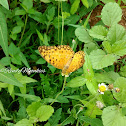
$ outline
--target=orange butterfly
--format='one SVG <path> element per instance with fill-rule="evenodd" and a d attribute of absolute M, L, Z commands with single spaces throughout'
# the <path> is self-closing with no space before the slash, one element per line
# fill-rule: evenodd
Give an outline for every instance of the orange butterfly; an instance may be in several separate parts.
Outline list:
<path fill-rule="evenodd" d="M 69 73 L 73 72 L 81 67 L 83 66 L 81 65 L 83 65 L 85 61 L 84 59 L 85 53 L 83 51 L 79 51 L 75 53 L 74 52 L 70 46 L 66 45 L 58 45 L 60 46 L 55 47 L 57 46 L 40 46 L 38 49 L 42 57 L 49 63 L 55 67 L 62 70 L 62 75 L 64 75 L 68 76 L 69 74 Z"/>

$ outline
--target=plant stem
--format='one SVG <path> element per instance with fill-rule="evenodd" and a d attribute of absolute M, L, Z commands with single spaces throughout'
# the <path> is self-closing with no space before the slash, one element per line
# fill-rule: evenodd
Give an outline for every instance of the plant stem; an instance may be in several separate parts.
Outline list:
<path fill-rule="evenodd" d="M 22 39 L 23 38 L 26 27 L 27 22 L 28 18 L 28 15 L 26 13 L 26 17 L 24 26 L 21 36 L 21 38 L 18 45 L 19 47 L 21 45 Z"/>
<path fill-rule="evenodd" d="M 58 46 L 59 44 L 59 30 L 60 32 L 59 27 L 59 16 L 60 6 L 60 2 L 58 0 Z"/>
<path fill-rule="evenodd" d="M 62 8 L 62 0 L 61 3 L 61 7 L 62 19 L 62 34 L 61 45 L 63 44 L 63 34 L 64 22 L 64 18 Z"/>
<path fill-rule="evenodd" d="M 58 97 L 59 95 L 63 93 L 65 87 L 66 81 L 66 77 L 64 77 L 64 81 L 63 86 L 61 92 L 59 92 L 56 96 L 54 100 L 50 105 L 52 105 Z"/>

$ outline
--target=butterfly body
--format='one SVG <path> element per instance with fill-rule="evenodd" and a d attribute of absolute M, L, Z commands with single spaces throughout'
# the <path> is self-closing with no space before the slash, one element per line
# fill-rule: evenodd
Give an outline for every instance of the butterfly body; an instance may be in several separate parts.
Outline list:
<path fill-rule="evenodd" d="M 57 46 L 40 46 L 38 49 L 42 57 L 49 63 L 55 67 L 59 69 L 62 69 L 62 73 L 65 75 L 67 75 L 72 72 L 80 68 L 83 64 L 85 60 L 84 59 L 85 54 L 84 53 L 83 51 L 78 51 L 78 52 L 74 54 L 74 52 L 70 46 L 66 45 L 58 45 L 60 46 L 55 47 Z"/>

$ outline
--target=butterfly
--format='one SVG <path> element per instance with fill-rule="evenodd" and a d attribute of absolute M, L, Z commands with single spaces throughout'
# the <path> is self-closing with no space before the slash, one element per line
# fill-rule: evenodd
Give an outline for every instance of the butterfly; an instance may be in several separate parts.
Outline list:
<path fill-rule="evenodd" d="M 79 51 L 75 53 L 74 52 L 70 46 L 66 45 L 58 45 L 60 46 L 55 47 L 57 46 L 42 46 L 38 47 L 38 49 L 42 57 L 49 63 L 55 67 L 62 70 L 62 75 L 69 76 L 70 73 L 75 71 L 81 67 L 83 66 L 81 65 L 83 65 L 85 61 L 84 59 L 85 53 L 83 51 Z"/>

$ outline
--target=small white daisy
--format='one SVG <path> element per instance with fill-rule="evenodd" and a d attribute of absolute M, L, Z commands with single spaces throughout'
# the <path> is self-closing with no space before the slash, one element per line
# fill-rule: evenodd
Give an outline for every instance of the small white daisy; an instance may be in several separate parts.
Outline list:
<path fill-rule="evenodd" d="M 106 85 L 104 84 L 106 83 L 100 83 L 102 84 L 98 84 L 99 89 L 98 90 L 99 93 L 104 94 L 105 91 L 108 90 L 108 86 Z"/>

